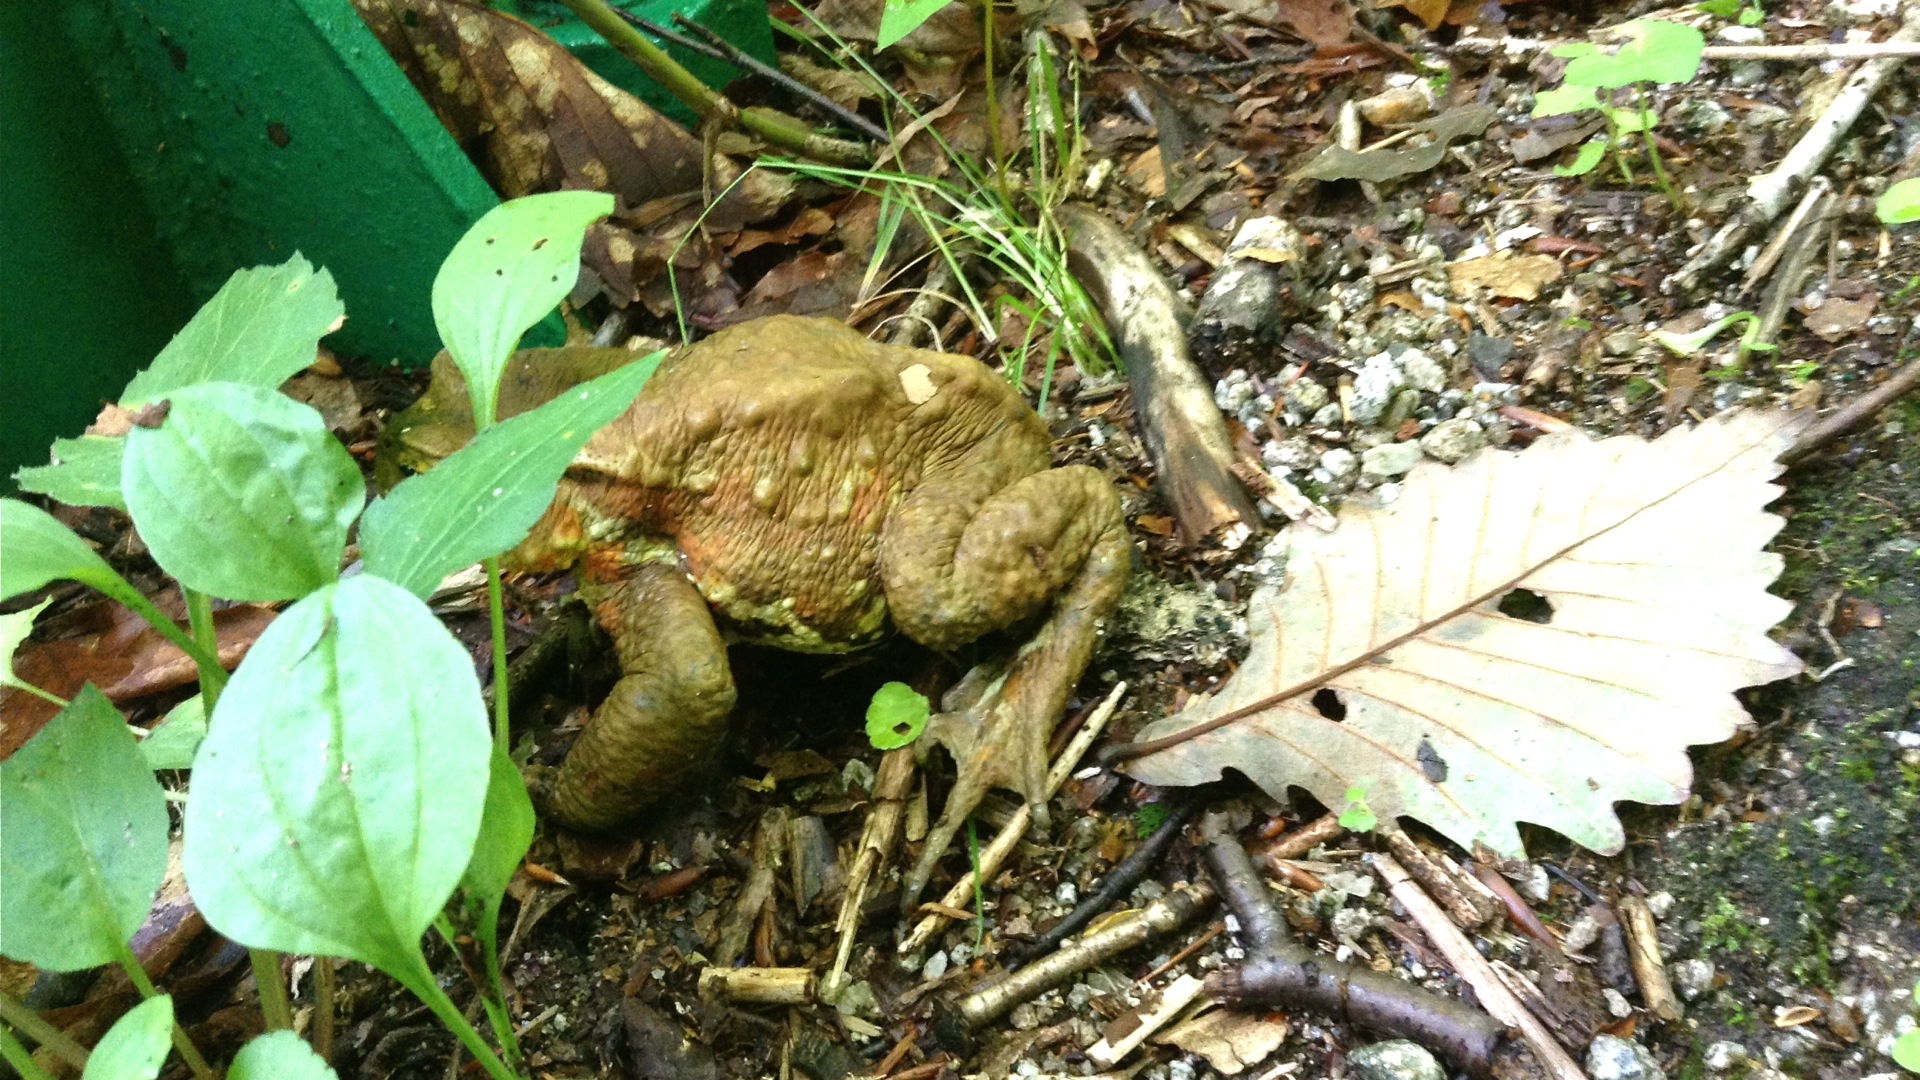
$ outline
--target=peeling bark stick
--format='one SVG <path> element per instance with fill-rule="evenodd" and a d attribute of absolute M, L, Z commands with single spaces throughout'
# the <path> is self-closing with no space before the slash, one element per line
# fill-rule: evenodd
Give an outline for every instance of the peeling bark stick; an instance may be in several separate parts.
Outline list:
<path fill-rule="evenodd" d="M 1071 236 L 1069 251 L 1072 271 L 1102 312 L 1126 370 L 1158 482 L 1189 547 L 1213 537 L 1229 549 L 1238 548 L 1259 521 L 1258 513 L 1230 470 L 1234 457 L 1226 427 L 1206 381 L 1192 362 L 1185 337 L 1187 311 L 1147 257 L 1102 212 L 1070 203 L 1056 211 Z"/>
<path fill-rule="evenodd" d="M 1749 183 L 1746 202 L 1670 280 L 1682 290 L 1694 287 L 1705 273 L 1727 262 L 1743 247 L 1751 235 L 1774 220 L 1784 210 L 1791 193 L 1818 170 L 1890 76 L 1905 59 L 1900 56 L 1886 56 L 1863 63 L 1848 80 L 1827 110 L 1814 122 L 1774 169 L 1755 178 Z M 1920 42 L 1920 2 L 1904 4 L 1904 23 L 1889 41 L 1896 43 Z"/>
<path fill-rule="evenodd" d="M 1586 1074 L 1536 1017 L 1515 997 L 1464 933 L 1460 931 L 1390 855 L 1378 854 L 1371 856 L 1372 866 L 1433 945 L 1475 993 L 1484 1009 L 1497 1020 L 1518 1030 L 1540 1065 L 1556 1080 L 1587 1080 Z"/>
<path fill-rule="evenodd" d="M 1684 1013 L 1667 977 L 1658 942 L 1654 917 L 1645 900 L 1638 896 L 1628 895 L 1614 905 L 1619 913 L 1628 948 L 1628 955 L 1646 1008 L 1661 1019 L 1670 1022 L 1682 1019 Z"/>
<path fill-rule="evenodd" d="M 849 872 L 836 927 L 838 942 L 833 964 L 821 984 L 823 999 L 834 1001 L 846 982 L 845 972 L 859 928 L 861 910 L 876 876 L 891 853 L 898 838 L 915 769 L 914 752 L 910 746 L 886 751 L 876 772 L 872 808 L 862 834 L 854 864 Z"/>
<path fill-rule="evenodd" d="M 1048 773 L 1046 795 L 1049 800 L 1055 793 L 1108 723 L 1128 687 L 1126 682 L 1116 685 L 1053 764 Z M 926 915 L 899 945 L 898 952 L 904 956 L 917 951 L 952 920 L 936 909 L 960 910 L 973 897 L 973 875 L 969 874 L 956 881 L 932 912 Z M 1032 817 L 1032 805 L 1023 804 L 988 844 L 981 848 L 977 872 L 981 880 L 988 880 L 995 874 L 1025 833 Z"/>
<path fill-rule="evenodd" d="M 1335 961 L 1295 943 L 1271 902 L 1270 894 L 1222 814 L 1209 814 L 1201 824 L 1206 864 L 1224 901 L 1237 917 L 1248 958 L 1239 968 L 1217 972 L 1206 979 L 1206 993 L 1235 1008 L 1258 1004 L 1310 1009 L 1375 1031 L 1420 1042 L 1473 1076 L 1490 1076 L 1494 1057 L 1503 1039 L 1503 1026 L 1492 1018 L 1454 999 L 1442 997 L 1382 973 Z"/>

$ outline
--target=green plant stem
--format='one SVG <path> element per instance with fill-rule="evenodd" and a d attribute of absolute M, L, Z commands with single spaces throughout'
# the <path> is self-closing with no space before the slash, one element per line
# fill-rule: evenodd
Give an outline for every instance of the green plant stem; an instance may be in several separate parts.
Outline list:
<path fill-rule="evenodd" d="M 311 1044 L 323 1060 L 331 1061 L 335 1034 L 335 1020 L 337 981 L 333 958 L 324 956 L 315 956 L 313 972 L 313 993 L 315 1008 Z"/>
<path fill-rule="evenodd" d="M 819 134 L 798 120 L 773 110 L 762 108 L 741 109 L 686 70 L 650 40 L 615 14 L 603 0 L 562 0 L 583 22 L 705 121 L 736 125 L 784 150 L 843 164 L 863 163 L 871 159 L 866 148 L 856 143 Z"/>
<path fill-rule="evenodd" d="M 19 1075 L 24 1080 L 51 1080 L 48 1074 L 39 1067 L 25 1047 L 6 1026 L 0 1024 L 0 1059 L 4 1059 Z"/>
<path fill-rule="evenodd" d="M 502 977 L 497 955 L 495 935 L 481 933 L 476 926 L 473 938 L 483 962 L 482 979 L 475 979 L 469 962 L 467 969 L 470 981 L 481 982 L 479 999 L 506 1062 L 516 1073 L 524 1071 L 524 1061 L 511 1020 L 506 1010 Z M 456 939 L 456 929 L 444 910 L 436 919 L 433 925 L 457 956 L 463 953 Z"/>
<path fill-rule="evenodd" d="M 172 1044 L 197 1080 L 218 1080 L 217 1075 L 211 1068 L 180 1024 L 176 1020 L 172 1030 Z M 119 944 L 118 962 L 144 999 L 149 999 L 159 996 L 159 992 L 128 945 L 123 942 Z"/>
<path fill-rule="evenodd" d="M 994 77 L 994 56 L 995 30 L 992 6 L 993 0 L 979 0 L 983 40 L 983 61 L 987 120 L 990 148 L 993 155 L 994 178 L 1001 197 L 1010 207 L 1013 201 L 1007 187 L 1006 175 L 1008 160 L 1001 131 L 997 90 Z"/>
<path fill-rule="evenodd" d="M 263 948 L 249 948 L 249 962 L 256 982 L 257 994 L 266 1030 L 270 1031 L 291 1029 L 293 1025 L 290 1003 L 286 986 L 281 977 L 281 952 Z"/>
<path fill-rule="evenodd" d="M 1665 169 L 1651 129 L 1651 124 L 1643 121 L 1641 132 L 1649 157 L 1649 163 L 1654 174 L 1656 183 L 1676 210 L 1685 213 L 1687 209 L 1686 202 L 1679 192 L 1675 190 Z M 1643 116 L 1651 115 L 1644 86 L 1636 83 L 1636 104 Z"/>
<path fill-rule="evenodd" d="M 5 684 L 22 690 L 63 709 L 70 704 L 67 700 L 29 683 L 15 679 Z"/>
<path fill-rule="evenodd" d="M 219 663 L 217 652 L 202 647 L 189 632 L 184 632 L 176 624 L 121 577 L 117 582 L 118 588 L 104 591 L 121 602 L 194 660 L 196 666 L 203 674 L 210 669 L 221 673 L 220 680 L 224 686 L 224 671 Z"/>
<path fill-rule="evenodd" d="M 67 1034 L 40 1017 L 37 1013 L 9 995 L 0 994 L 0 1020 L 9 1028 L 18 1030 L 76 1069 L 84 1069 L 90 1053 Z"/>
<path fill-rule="evenodd" d="M 491 638 L 493 681 L 494 740 L 496 749 L 505 756 L 510 750 L 508 659 L 500 559 L 496 556 L 484 560 Z"/>
<path fill-rule="evenodd" d="M 391 972 L 435 1014 L 494 1080 L 521 1080 L 487 1045 L 459 1009 L 439 986 L 424 958 L 416 953 L 414 960 L 418 970 L 408 973 Z"/>
<path fill-rule="evenodd" d="M 194 642 L 198 649 L 194 656 L 200 682 L 205 714 L 210 718 L 219 695 L 226 683 L 227 675 L 218 658 L 218 646 L 211 606 L 211 598 L 207 593 L 182 586 L 182 593 Z"/>

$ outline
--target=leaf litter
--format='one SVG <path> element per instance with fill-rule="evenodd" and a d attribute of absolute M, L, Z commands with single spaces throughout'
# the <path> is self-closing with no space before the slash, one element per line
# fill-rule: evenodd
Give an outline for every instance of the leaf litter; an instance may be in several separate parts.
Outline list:
<path fill-rule="evenodd" d="M 1747 716 L 1732 691 L 1798 673 L 1802 662 L 1765 634 L 1792 606 L 1766 591 L 1784 560 L 1761 548 L 1783 522 L 1763 508 L 1778 494 L 1776 457 L 1807 421 L 1790 413 L 1733 412 L 1650 443 L 1630 435 L 1596 442 L 1573 430 L 1545 437 L 1521 455 L 1485 450 L 1452 469 L 1424 462 L 1387 507 L 1348 503 L 1335 533 L 1292 529 L 1285 588 L 1263 586 L 1251 597 L 1249 660 L 1218 690 L 1140 732 L 1141 743 L 1187 735 L 1187 740 L 1127 765 L 1132 777 L 1155 785 L 1193 786 L 1237 768 L 1278 800 L 1297 785 L 1332 807 L 1357 786 L 1379 818 L 1415 817 L 1469 849 L 1480 842 L 1506 855 L 1524 855 L 1516 822 L 1546 824 L 1596 852 L 1617 852 L 1625 839 L 1612 805 L 1620 799 L 1667 805 L 1685 800 L 1692 774 L 1685 747 L 1728 739 Z M 1516 589 L 1542 597 L 1552 612 L 1543 622 L 1507 612 L 1502 604 Z"/>

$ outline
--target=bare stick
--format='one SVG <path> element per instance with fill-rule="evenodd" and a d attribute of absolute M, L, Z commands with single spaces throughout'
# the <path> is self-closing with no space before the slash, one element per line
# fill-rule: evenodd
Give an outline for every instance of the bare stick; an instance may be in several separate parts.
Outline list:
<path fill-rule="evenodd" d="M 1116 1042 L 1105 1038 L 1087 1050 L 1087 1058 L 1100 1068 L 1109 1069 L 1128 1056 L 1151 1036 L 1176 1018 L 1203 994 L 1203 980 L 1190 975 L 1183 975 L 1161 991 L 1159 1000 L 1152 1010 L 1138 1017 L 1139 1023 Z"/>
<path fill-rule="evenodd" d="M 1070 234 L 1070 261 L 1074 274 L 1100 308 L 1125 367 L 1162 494 L 1174 512 L 1184 542 L 1191 547 L 1212 539 L 1233 550 L 1243 543 L 1260 517 L 1230 469 L 1234 459 L 1231 441 L 1207 381 L 1193 364 L 1184 335 L 1188 317 L 1183 305 L 1143 252 L 1100 211 L 1069 203 L 1056 212 Z"/>
<path fill-rule="evenodd" d="M 1306 854 L 1313 848 L 1321 844 L 1330 842 L 1344 834 L 1347 829 L 1338 822 L 1338 815 L 1330 813 L 1286 833 L 1272 843 L 1252 853 L 1250 857 L 1262 862 L 1293 859 Z"/>
<path fill-rule="evenodd" d="M 1832 181 L 1823 175 L 1816 177 L 1785 222 L 1758 255 L 1743 277 L 1740 291 L 1741 295 L 1748 294 L 1777 264 L 1815 206 L 1832 191 Z"/>
<path fill-rule="evenodd" d="M 766 79 L 803 98 L 844 125 L 879 143 L 887 143 L 891 138 L 885 130 L 780 70 L 739 49 L 719 34 L 676 11 L 673 15 L 674 22 L 704 40 L 709 55 Z M 616 8 L 623 17 L 665 37 L 658 25 Z"/>
<path fill-rule="evenodd" d="M 1774 169 L 1751 180 L 1745 203 L 1670 280 L 1680 289 L 1691 289 L 1704 273 L 1727 262 L 1745 245 L 1748 237 L 1781 214 L 1791 193 L 1819 169 L 1887 79 L 1902 62 L 1902 57 L 1891 56 L 1867 61 L 1856 70 L 1822 116 L 1814 122 Z M 1896 43 L 1920 43 L 1920 3 L 1905 6 L 1904 23 L 1891 40 Z"/>
<path fill-rule="evenodd" d="M 1886 58 L 1920 57 L 1920 42 L 1896 40 L 1881 42 L 1853 43 L 1808 43 L 1804 44 L 1747 46 L 1742 45 L 1708 46 L 1702 50 L 1702 60 L 1725 61 L 1761 60 L 1766 61 L 1797 61 L 1872 60 Z"/>
<path fill-rule="evenodd" d="M 970 1028 L 976 1028 L 1097 964 L 1181 927 L 1214 899 L 1214 890 L 1204 883 L 1196 883 L 1189 887 L 1174 889 L 1137 914 L 1094 933 L 962 999 L 958 1005 L 959 1016 Z"/>
<path fill-rule="evenodd" d="M 1046 798 L 1051 799 L 1110 720 L 1127 688 L 1127 682 L 1117 684 L 1053 764 L 1047 776 Z M 980 880 L 988 880 L 995 874 L 1024 835 L 1032 817 L 1031 804 L 1023 804 L 980 852 L 977 873 Z M 898 952 L 904 956 L 917 951 L 950 922 L 950 916 L 936 909 L 925 916 L 898 946 Z M 972 897 L 974 874 L 969 874 L 955 882 L 936 907 L 961 911 Z"/>
<path fill-rule="evenodd" d="M 860 913 L 878 870 L 890 856 L 898 837 L 915 768 L 914 753 L 910 746 L 886 751 L 876 772 L 872 807 L 859 844 L 858 853 L 849 873 L 836 926 L 838 941 L 834 961 L 822 984 L 822 998 L 829 1001 L 836 1000 L 846 981 L 845 972 L 859 927 Z"/>
<path fill-rule="evenodd" d="M 1420 1042 L 1473 1076 L 1489 1076 L 1504 1034 L 1499 1022 L 1457 1000 L 1441 996 L 1383 973 L 1336 961 L 1294 942 L 1241 844 L 1220 814 L 1208 814 L 1201 826 L 1206 864 L 1223 898 L 1240 922 L 1240 935 L 1249 957 L 1240 967 L 1214 973 L 1206 979 L 1206 993 L 1231 1006 L 1274 1005 L 1296 1009 L 1305 1008 L 1379 1032 Z"/>
<path fill-rule="evenodd" d="M 1496 1019 L 1518 1030 L 1540 1064 L 1557 1080 L 1586 1080 L 1586 1074 L 1532 1013 L 1515 997 L 1469 939 L 1414 882 L 1409 874 L 1390 855 L 1376 854 L 1370 857 L 1373 867 L 1432 944 L 1475 993 L 1483 1007 Z"/>
<path fill-rule="evenodd" d="M 1666 974 L 1651 910 L 1641 897 L 1628 895 L 1614 905 L 1621 916 L 1621 925 L 1626 938 L 1629 957 L 1646 1009 L 1662 1019 L 1671 1022 L 1680 1020 L 1685 1015 Z"/>
<path fill-rule="evenodd" d="M 1494 914 L 1493 906 L 1476 904 L 1478 896 L 1469 897 L 1454 879 L 1397 826 L 1385 826 L 1376 833 L 1384 840 L 1391 851 L 1412 874 L 1442 905 L 1457 924 L 1466 929 L 1474 929 L 1486 924 Z"/>
<path fill-rule="evenodd" d="M 784 807 L 775 807 L 766 811 L 759 820 L 752 850 L 753 865 L 720 932 L 714 958 L 715 964 L 723 968 L 731 967 L 743 954 L 763 908 L 773 901 L 785 834 L 787 812 Z"/>
<path fill-rule="evenodd" d="M 1779 458 L 1789 466 L 1805 463 L 1816 450 L 1871 423 L 1876 415 L 1899 398 L 1920 386 L 1920 361 L 1909 361 L 1904 367 L 1879 385 L 1818 422 L 1803 433 Z"/>
<path fill-rule="evenodd" d="M 757 967 L 725 968 L 710 966 L 702 969 L 697 989 L 703 999 L 727 1001 L 744 1004 L 802 1005 L 811 1003 L 814 997 L 815 977 L 810 969 L 785 967 Z"/>

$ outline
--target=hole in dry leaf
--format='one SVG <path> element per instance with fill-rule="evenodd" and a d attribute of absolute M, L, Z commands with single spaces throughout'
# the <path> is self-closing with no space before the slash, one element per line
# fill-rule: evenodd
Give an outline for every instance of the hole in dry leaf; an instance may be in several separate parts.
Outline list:
<path fill-rule="evenodd" d="M 1329 688 L 1322 688 L 1314 693 L 1311 703 L 1322 716 L 1334 722 L 1343 722 L 1347 713 L 1347 708 L 1337 692 Z"/>
<path fill-rule="evenodd" d="M 1506 593 L 1500 600 L 1497 606 L 1499 612 L 1512 618 L 1538 624 L 1547 624 L 1552 620 L 1553 606 L 1544 596 L 1524 588 L 1516 588 Z"/>

